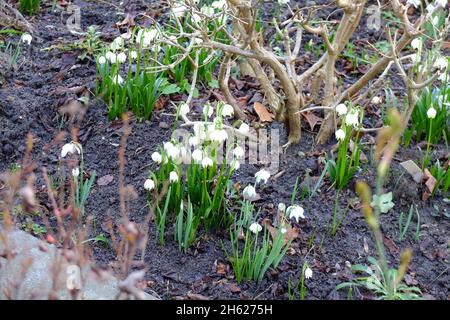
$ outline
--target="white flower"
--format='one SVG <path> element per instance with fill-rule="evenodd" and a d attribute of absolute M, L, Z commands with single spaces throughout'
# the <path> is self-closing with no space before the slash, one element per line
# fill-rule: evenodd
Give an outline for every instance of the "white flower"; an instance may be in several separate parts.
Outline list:
<path fill-rule="evenodd" d="M 200 142 L 198 137 L 196 136 L 192 136 L 190 137 L 189 137 L 188 141 L 189 145 L 193 147 L 197 146 Z"/>
<path fill-rule="evenodd" d="M 204 157 L 202 160 L 202 166 L 205 168 L 209 167 L 213 165 L 213 161 L 212 159 L 208 157 Z"/>
<path fill-rule="evenodd" d="M 124 81 L 122 77 L 119 75 L 115 76 L 117 77 L 112 78 L 113 83 L 117 85 L 121 85 Z"/>
<path fill-rule="evenodd" d="M 178 176 L 177 172 L 174 171 L 170 172 L 169 177 L 170 184 L 171 183 L 179 182 L 178 181 Z"/>
<path fill-rule="evenodd" d="M 357 126 L 359 123 L 359 112 L 355 110 L 353 110 L 353 111 L 347 114 L 345 118 L 345 123 L 350 126 L 353 125 L 353 126 Z"/>
<path fill-rule="evenodd" d="M 436 6 L 439 6 L 443 8 L 446 8 L 448 0 L 436 0 L 435 2 Z"/>
<path fill-rule="evenodd" d="M 171 146 L 173 147 L 167 147 L 169 148 L 165 149 L 169 158 L 172 158 L 170 159 L 175 160 L 180 154 L 180 149 L 177 147 L 173 145 Z"/>
<path fill-rule="evenodd" d="M 238 160 L 234 160 L 233 163 L 232 169 L 233 168 L 235 170 L 239 170 L 240 166 L 240 162 Z"/>
<path fill-rule="evenodd" d="M 203 107 L 203 116 L 204 114 L 207 118 L 211 117 L 214 111 L 211 105 L 208 104 Z"/>
<path fill-rule="evenodd" d="M 307 267 L 304 272 L 304 275 L 306 279 L 307 279 L 311 278 L 313 274 L 312 270 L 308 267 Z"/>
<path fill-rule="evenodd" d="M 221 129 L 216 129 L 218 130 L 213 130 L 210 136 L 210 139 L 213 141 L 219 142 L 220 143 L 228 139 L 228 135 L 226 131 L 227 130 Z"/>
<path fill-rule="evenodd" d="M 144 189 L 148 191 L 150 191 L 154 189 L 155 187 L 155 182 L 151 179 L 147 179 L 144 184 Z"/>
<path fill-rule="evenodd" d="M 186 103 L 182 103 L 179 108 L 180 108 L 180 115 L 184 117 L 189 113 L 190 109 L 188 104 Z"/>
<path fill-rule="evenodd" d="M 199 15 L 195 13 L 191 16 L 191 17 L 194 22 L 198 24 L 199 23 L 202 21 L 202 17 Z"/>
<path fill-rule="evenodd" d="M 117 55 L 114 53 L 110 51 L 108 51 L 105 55 L 106 59 L 108 59 L 112 64 L 116 63 L 117 59 Z"/>
<path fill-rule="evenodd" d="M 222 116 L 226 117 L 230 117 L 233 116 L 234 112 L 234 110 L 232 106 L 228 104 L 225 104 L 222 108 Z"/>
<path fill-rule="evenodd" d="M 372 104 L 377 105 L 381 104 L 382 102 L 382 98 L 377 96 L 374 96 L 371 101 Z"/>
<path fill-rule="evenodd" d="M 215 1 L 211 4 L 211 8 L 212 7 L 216 9 L 221 9 L 225 8 L 227 4 L 225 0 L 217 0 L 219 1 Z"/>
<path fill-rule="evenodd" d="M 239 146 L 237 146 L 233 151 L 233 155 L 237 158 L 242 158 L 244 156 L 245 152 L 243 148 Z"/>
<path fill-rule="evenodd" d="M 175 159 L 179 156 L 179 152 L 180 150 L 171 142 L 167 142 L 165 143 L 164 143 L 163 147 L 170 159 Z"/>
<path fill-rule="evenodd" d="M 448 63 L 447 59 L 443 57 L 439 57 L 434 63 L 434 65 L 433 65 L 436 69 L 443 70 L 446 68 L 447 68 Z"/>
<path fill-rule="evenodd" d="M 246 199 L 251 201 L 256 199 L 256 192 L 255 188 L 251 185 L 247 185 L 244 189 L 243 191 L 243 195 Z"/>
<path fill-rule="evenodd" d="M 420 38 L 415 38 L 411 43 L 411 47 L 416 50 L 419 50 L 421 48 L 422 42 Z"/>
<path fill-rule="evenodd" d="M 144 47 L 148 47 L 152 42 L 158 35 L 158 30 L 153 28 L 153 29 L 148 30 L 140 29 L 137 34 L 136 41 L 137 43 L 142 45 Z"/>
<path fill-rule="evenodd" d="M 116 50 L 122 48 L 124 44 L 124 40 L 122 36 L 121 38 L 120 36 L 116 38 L 115 38 L 111 44 L 111 50 L 115 51 Z"/>
<path fill-rule="evenodd" d="M 291 1 L 289 0 L 278 0 L 278 2 L 280 5 L 283 4 L 287 4 Z"/>
<path fill-rule="evenodd" d="M 344 130 L 343 129 L 339 129 L 335 132 L 335 136 L 338 141 L 344 140 L 346 136 L 346 134 Z"/>
<path fill-rule="evenodd" d="M 24 33 L 23 35 L 22 33 L 21 40 L 22 42 L 28 44 L 26 45 L 30 45 L 32 40 L 32 36 L 30 34 L 26 33 Z"/>
<path fill-rule="evenodd" d="M 339 116 L 343 116 L 343 115 L 347 114 L 347 106 L 344 104 L 340 104 L 336 106 L 336 112 L 337 112 Z"/>
<path fill-rule="evenodd" d="M 281 227 L 280 230 L 281 234 L 285 234 L 287 232 L 287 228 L 283 227 Z"/>
<path fill-rule="evenodd" d="M 262 226 L 259 224 L 255 222 L 256 223 L 252 223 L 249 228 L 250 231 L 255 234 L 259 233 L 262 229 Z"/>
<path fill-rule="evenodd" d="M 137 59 L 138 55 L 139 54 L 135 51 L 131 51 L 130 54 L 131 59 L 133 60 Z"/>
<path fill-rule="evenodd" d="M 77 167 L 75 168 L 73 168 L 72 171 L 72 175 L 75 179 L 76 178 L 79 176 L 80 172 L 79 168 Z"/>
<path fill-rule="evenodd" d="M 127 55 L 123 52 L 122 52 L 117 55 L 117 59 L 120 63 L 124 63 L 126 61 L 127 57 Z"/>
<path fill-rule="evenodd" d="M 170 142 L 165 142 L 163 145 L 164 150 L 166 150 L 166 151 L 175 147 L 172 142 L 168 141 Z"/>
<path fill-rule="evenodd" d="M 429 119 L 433 119 L 435 118 L 437 113 L 436 109 L 435 109 L 432 107 L 430 107 L 427 112 L 427 116 Z"/>
<path fill-rule="evenodd" d="M 278 211 L 283 212 L 285 212 L 286 208 L 286 205 L 283 203 L 279 203 L 278 207 Z"/>
<path fill-rule="evenodd" d="M 196 123 L 193 127 L 194 132 L 196 137 L 197 137 L 199 141 L 206 139 L 205 125 L 198 123 Z"/>
<path fill-rule="evenodd" d="M 304 213 L 304 209 L 298 205 L 293 205 L 289 207 L 288 207 L 286 212 L 289 216 L 289 219 L 295 218 L 296 221 L 299 222 L 299 218 L 305 219 Z"/>
<path fill-rule="evenodd" d="M 72 154 L 76 153 L 80 154 L 81 152 L 81 151 L 80 147 L 76 144 L 72 142 L 71 143 L 65 144 L 62 148 L 61 153 L 61 157 L 63 158 L 67 156 L 68 154 Z"/>
<path fill-rule="evenodd" d="M 106 63 L 106 58 L 104 56 L 100 56 L 102 57 L 99 57 L 98 62 L 101 66 L 102 65 Z"/>
<path fill-rule="evenodd" d="M 203 154 L 201 150 L 199 149 L 195 149 L 192 153 L 191 155 L 193 160 L 197 163 L 198 163 L 202 162 Z"/>
<path fill-rule="evenodd" d="M 256 183 L 260 183 L 262 180 L 264 183 L 268 183 L 267 182 L 270 177 L 270 172 L 264 169 L 261 169 L 261 170 L 255 173 L 255 175 Z"/>
<path fill-rule="evenodd" d="M 203 40 L 200 38 L 196 37 L 193 39 L 194 43 L 198 45 L 203 43 Z"/>
<path fill-rule="evenodd" d="M 417 54 L 410 55 L 411 60 L 413 64 L 417 64 L 421 62 L 421 58 L 422 59 L 420 54 L 419 53 L 415 53 Z"/>
<path fill-rule="evenodd" d="M 428 14 L 432 14 L 436 8 L 432 3 L 429 3 L 426 8 L 426 9 L 428 13 Z"/>
<path fill-rule="evenodd" d="M 175 3 L 174 3 L 171 9 L 172 13 L 175 17 L 179 18 L 183 16 L 187 9 L 187 8 L 184 4 L 177 2 Z"/>
<path fill-rule="evenodd" d="M 183 158 L 185 158 L 188 154 L 188 153 L 187 149 L 183 146 L 182 146 L 178 148 L 179 150 L 179 155 Z"/>
<path fill-rule="evenodd" d="M 245 124 L 247 123 L 242 123 L 238 129 L 238 133 L 239 132 L 242 134 L 246 134 L 248 133 L 250 129 L 249 125 Z"/>
<path fill-rule="evenodd" d="M 156 163 L 158 163 L 158 164 L 162 162 L 162 155 L 158 152 L 154 152 L 151 156 L 152 160 Z"/>
<path fill-rule="evenodd" d="M 421 0 L 407 0 L 407 4 L 412 5 L 416 8 L 418 8 L 421 4 Z"/>
<path fill-rule="evenodd" d="M 204 6 L 201 8 L 201 12 L 207 16 L 211 18 L 215 17 L 214 16 L 214 8 L 213 8 L 209 6 Z"/>

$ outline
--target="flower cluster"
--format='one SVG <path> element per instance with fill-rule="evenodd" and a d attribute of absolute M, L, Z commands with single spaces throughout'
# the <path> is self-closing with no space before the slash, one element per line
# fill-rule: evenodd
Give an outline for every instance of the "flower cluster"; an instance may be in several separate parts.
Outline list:
<path fill-rule="evenodd" d="M 345 104 L 338 104 L 335 109 L 336 113 L 343 119 L 342 123 L 342 127 L 335 132 L 335 136 L 338 141 L 342 141 L 346 138 L 347 128 L 358 128 L 361 122 L 360 115 L 360 107 L 349 107 Z"/>
<path fill-rule="evenodd" d="M 224 16 L 225 18 L 222 22 L 226 21 L 226 17 L 224 15 L 224 11 L 226 11 L 227 7 L 227 0 L 216 0 L 211 3 L 211 5 L 205 5 L 200 8 L 200 12 L 190 12 L 190 18 L 194 23 L 198 24 L 204 21 L 204 16 L 211 20 Z M 179 18 L 185 17 L 188 10 L 187 6 L 181 1 L 178 1 L 173 4 L 171 9 L 171 13 L 174 17 Z M 198 4 L 198 0 L 194 0 L 195 3 Z"/>
<path fill-rule="evenodd" d="M 271 176 L 270 172 L 265 169 L 262 169 L 255 173 L 255 184 L 253 185 L 250 184 L 245 187 L 243 191 L 243 196 L 246 201 L 250 202 L 254 201 L 258 199 L 258 195 L 256 191 L 256 185 L 260 183 L 267 184 Z M 278 211 L 283 214 L 287 216 L 289 220 L 295 219 L 298 224 L 300 218 L 305 220 L 304 210 L 301 206 L 294 204 L 286 208 L 286 206 L 283 202 L 278 205 Z M 262 226 L 256 222 L 253 222 L 248 229 L 255 234 L 262 230 Z M 281 233 L 284 233 L 288 230 L 282 224 L 280 228 Z"/>
<path fill-rule="evenodd" d="M 221 220 L 229 215 L 225 207 L 223 194 L 227 189 L 229 182 L 234 171 L 240 169 L 240 163 L 245 154 L 244 148 L 232 142 L 229 134 L 230 130 L 237 130 L 245 134 L 249 129 L 248 125 L 242 123 L 238 129 L 225 126 L 224 122 L 226 118 L 232 117 L 234 113 L 233 107 L 223 102 L 218 102 L 215 107 L 208 103 L 203 107 L 203 121 L 192 122 L 188 118 L 190 108 L 185 102 L 178 106 L 177 114 L 186 124 L 192 128 L 192 132 L 184 138 L 183 142 L 173 140 L 163 143 L 159 150 L 154 151 L 151 156 L 153 162 L 159 166 L 159 170 L 156 174 L 150 172 L 149 177 L 144 183 L 144 189 L 148 191 L 158 190 L 158 182 L 168 181 L 170 190 L 170 207 L 179 210 L 180 202 L 187 200 L 186 194 L 194 207 L 194 212 L 201 216 L 208 214 L 203 218 L 204 224 L 215 226 L 223 224 L 227 225 L 229 220 L 225 222 Z M 261 181 L 267 181 L 268 175 L 260 176 Z"/>

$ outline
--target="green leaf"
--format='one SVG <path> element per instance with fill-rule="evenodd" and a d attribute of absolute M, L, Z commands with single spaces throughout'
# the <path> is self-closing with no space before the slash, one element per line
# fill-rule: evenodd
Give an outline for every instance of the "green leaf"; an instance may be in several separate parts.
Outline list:
<path fill-rule="evenodd" d="M 377 195 L 373 195 L 373 200 L 370 205 L 374 208 L 379 207 L 379 208 L 382 213 L 386 213 L 396 205 L 392 202 L 393 196 L 392 192 L 388 192 L 390 193 L 383 194 L 379 196 Z"/>
<path fill-rule="evenodd" d="M 214 79 L 208 82 L 208 86 L 213 89 L 217 89 L 219 88 L 219 84 L 218 80 Z"/>
<path fill-rule="evenodd" d="M 180 90 L 181 90 L 179 86 L 175 84 L 170 84 L 166 86 L 165 86 L 163 90 L 162 89 L 162 94 L 167 95 L 168 95 L 180 92 Z"/>

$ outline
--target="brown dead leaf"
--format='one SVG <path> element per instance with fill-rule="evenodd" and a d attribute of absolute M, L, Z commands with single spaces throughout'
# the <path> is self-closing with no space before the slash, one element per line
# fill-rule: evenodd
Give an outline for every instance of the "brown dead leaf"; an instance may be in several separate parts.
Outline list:
<path fill-rule="evenodd" d="M 111 175 L 106 175 L 98 179 L 97 184 L 100 186 L 105 186 L 111 183 L 114 179 L 115 178 Z"/>
<path fill-rule="evenodd" d="M 225 263 L 217 262 L 216 265 L 216 273 L 220 275 L 225 276 L 227 274 L 228 270 L 227 265 L 223 264 Z"/>
<path fill-rule="evenodd" d="M 159 110 L 164 109 L 167 103 L 167 98 L 163 96 L 162 96 L 156 101 L 154 109 L 157 110 Z"/>
<path fill-rule="evenodd" d="M 248 101 L 250 97 L 248 96 L 245 96 L 237 98 L 237 102 L 238 106 L 242 109 L 245 109 Z"/>
<path fill-rule="evenodd" d="M 135 26 L 134 16 L 133 16 L 129 13 L 127 13 L 126 17 L 120 22 L 116 23 L 116 26 L 119 27 L 128 26 L 130 27 Z"/>
<path fill-rule="evenodd" d="M 254 105 L 255 112 L 256 112 L 261 122 L 271 122 L 274 120 L 275 116 L 267 110 L 265 106 L 258 102 L 255 102 Z"/>
<path fill-rule="evenodd" d="M 399 253 L 399 249 L 398 247 L 393 240 L 385 236 L 383 238 L 383 242 L 386 247 L 387 247 L 389 251 L 393 256 L 397 256 Z"/>
<path fill-rule="evenodd" d="M 308 123 L 310 125 L 311 131 L 313 131 L 316 125 L 322 123 L 323 120 L 324 119 L 316 115 L 312 112 L 304 112 L 302 113 L 301 113 Z"/>
<path fill-rule="evenodd" d="M 210 300 L 210 298 L 200 294 L 190 293 L 188 293 L 187 296 L 188 299 L 193 300 L 200 300 L 204 301 L 206 300 Z"/>
<path fill-rule="evenodd" d="M 296 227 L 287 226 L 287 230 L 285 234 L 284 235 L 284 245 L 285 245 L 290 241 L 295 239 L 299 237 L 299 231 Z M 269 219 L 265 219 L 264 221 L 263 219 L 263 223 L 267 228 L 268 230 L 271 235 L 272 239 L 276 236 L 275 232 L 279 232 L 271 225 Z"/>
<path fill-rule="evenodd" d="M 232 283 L 228 283 L 228 285 L 227 283 L 228 287 L 232 293 L 240 293 L 241 291 L 241 290 L 236 284 Z"/>
<path fill-rule="evenodd" d="M 432 175 L 428 169 L 425 169 L 424 172 L 423 178 L 428 191 L 431 193 L 433 192 L 436 186 L 437 181 L 435 177 Z"/>
<path fill-rule="evenodd" d="M 67 103 L 60 107 L 58 111 L 59 111 L 60 115 L 73 117 L 79 113 L 83 112 L 83 104 L 77 100 L 71 100 L 67 102 Z"/>

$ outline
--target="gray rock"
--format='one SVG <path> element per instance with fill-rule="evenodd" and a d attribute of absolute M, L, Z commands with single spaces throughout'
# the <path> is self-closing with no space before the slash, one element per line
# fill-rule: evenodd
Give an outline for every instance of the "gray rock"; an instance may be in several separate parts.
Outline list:
<path fill-rule="evenodd" d="M 119 287 L 119 280 L 108 273 L 102 273 L 94 272 L 90 264 L 86 263 L 81 269 L 77 266 L 69 263 L 67 258 L 62 255 L 61 251 L 53 245 L 44 242 L 23 231 L 15 230 L 8 233 L 7 238 L 9 251 L 14 256 L 8 260 L 0 257 L 0 300 L 7 299 L 48 299 L 53 286 L 57 293 L 55 299 L 72 299 L 67 286 L 74 286 L 80 289 L 80 298 L 87 300 L 106 300 L 117 299 L 120 292 Z M 0 256 L 5 256 L 5 244 L 0 236 Z M 52 271 L 58 264 L 60 267 L 56 277 Z M 151 300 L 158 299 L 146 293 L 145 298 Z M 0 234 L 5 234 L 0 225 Z"/>

